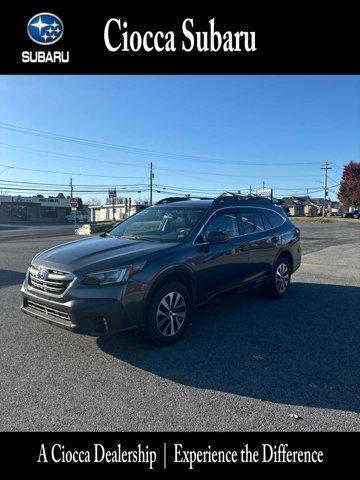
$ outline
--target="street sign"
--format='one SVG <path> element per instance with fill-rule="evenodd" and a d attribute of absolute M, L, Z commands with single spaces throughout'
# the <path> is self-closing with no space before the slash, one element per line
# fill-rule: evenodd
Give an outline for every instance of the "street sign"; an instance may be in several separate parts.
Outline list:
<path fill-rule="evenodd" d="M 115 187 L 113 187 L 108 189 L 108 194 L 109 198 L 116 198 L 117 196 L 117 191 Z"/>
<path fill-rule="evenodd" d="M 257 189 L 257 195 L 267 198 L 271 198 L 272 194 L 272 189 L 268 188 Z"/>
<path fill-rule="evenodd" d="M 71 198 L 70 200 L 70 204 L 72 208 L 72 209 L 76 209 L 78 206 L 78 198 Z"/>

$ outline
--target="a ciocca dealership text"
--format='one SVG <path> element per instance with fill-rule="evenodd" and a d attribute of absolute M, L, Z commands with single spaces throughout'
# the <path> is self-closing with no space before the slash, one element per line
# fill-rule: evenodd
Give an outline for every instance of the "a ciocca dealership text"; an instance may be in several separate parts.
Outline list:
<path fill-rule="evenodd" d="M 256 32 L 252 31 L 220 31 L 216 26 L 214 17 L 208 21 L 207 28 L 201 31 L 196 30 L 193 18 L 187 18 L 182 22 L 181 29 L 181 51 L 186 52 L 254 52 L 257 50 L 256 45 Z M 177 44 L 178 40 L 174 31 L 166 31 L 159 30 L 155 32 L 149 30 L 142 32 L 131 28 L 128 22 L 119 18 L 111 18 L 105 23 L 104 34 L 104 39 L 106 47 L 110 52 L 137 52 L 141 51 L 146 52 L 174 52 L 178 50 Z"/>

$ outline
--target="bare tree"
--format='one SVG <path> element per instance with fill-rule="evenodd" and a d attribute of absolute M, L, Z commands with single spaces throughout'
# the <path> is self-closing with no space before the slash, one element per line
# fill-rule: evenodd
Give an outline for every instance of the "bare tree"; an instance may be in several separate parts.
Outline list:
<path fill-rule="evenodd" d="M 95 197 L 90 197 L 92 198 L 87 198 L 84 202 L 85 204 L 90 205 L 101 205 L 101 200 L 99 198 Z"/>

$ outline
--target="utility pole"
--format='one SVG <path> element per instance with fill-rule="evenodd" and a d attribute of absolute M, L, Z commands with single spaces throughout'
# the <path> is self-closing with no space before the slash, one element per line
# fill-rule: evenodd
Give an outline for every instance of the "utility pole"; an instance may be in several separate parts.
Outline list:
<path fill-rule="evenodd" d="M 326 161 L 321 167 L 322 170 L 324 170 L 324 202 L 322 214 L 323 218 L 325 216 L 326 202 L 326 198 L 328 193 L 327 190 L 327 184 L 328 170 L 331 170 L 332 168 L 331 166 L 330 168 L 330 163 Z"/>
<path fill-rule="evenodd" d="M 153 169 L 153 165 L 151 161 L 150 166 L 150 206 L 152 206 L 153 202 L 153 180 L 154 176 Z"/>
<path fill-rule="evenodd" d="M 114 187 L 112 187 L 108 189 L 108 196 L 111 201 L 112 208 L 112 212 L 113 222 L 115 222 L 115 200 L 117 197 L 117 189 Z M 125 210 L 126 212 L 127 199 L 126 197 L 125 200 Z"/>
<path fill-rule="evenodd" d="M 261 188 L 265 189 L 265 181 L 263 181 L 263 187 Z"/>
<path fill-rule="evenodd" d="M 252 194 L 252 187 L 250 184 L 250 186 L 249 193 L 251 197 Z"/>
<path fill-rule="evenodd" d="M 73 197 L 73 185 L 72 178 L 70 178 L 70 201 Z M 74 221 L 74 225 L 76 228 L 77 218 L 77 209 L 75 209 L 75 213 L 74 216 L 75 214 Z"/>

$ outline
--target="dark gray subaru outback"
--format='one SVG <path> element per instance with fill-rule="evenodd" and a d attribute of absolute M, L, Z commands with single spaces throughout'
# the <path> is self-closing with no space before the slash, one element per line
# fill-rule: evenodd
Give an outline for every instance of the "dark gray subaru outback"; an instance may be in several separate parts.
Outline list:
<path fill-rule="evenodd" d="M 22 289 L 23 302 L 22 309 L 25 313 L 76 332 L 99 335 L 145 326 L 150 337 L 156 344 L 168 344 L 178 339 L 183 333 L 195 308 L 216 296 L 230 290 L 261 283 L 267 293 L 276 298 L 284 296 L 288 288 L 291 275 L 301 264 L 300 232 L 287 217 L 282 208 L 265 198 L 239 195 L 226 192 L 215 199 L 167 198 L 127 219 L 107 233 L 54 247 L 35 256 L 28 270 Z"/>

